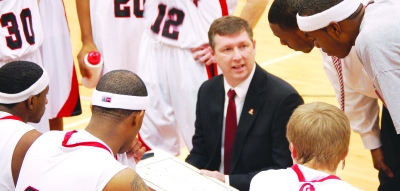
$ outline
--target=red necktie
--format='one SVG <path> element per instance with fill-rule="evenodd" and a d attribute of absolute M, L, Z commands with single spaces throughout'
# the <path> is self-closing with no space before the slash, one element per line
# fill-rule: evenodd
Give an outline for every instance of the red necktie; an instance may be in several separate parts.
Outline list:
<path fill-rule="evenodd" d="M 340 107 L 342 111 L 345 111 L 345 102 L 344 87 L 342 71 L 342 66 L 340 58 L 336 57 L 337 56 L 332 56 L 333 63 L 338 74 L 340 86 Z"/>
<path fill-rule="evenodd" d="M 230 166 L 232 151 L 235 136 L 237 128 L 237 121 L 235 99 L 236 93 L 233 88 L 228 91 L 228 93 L 229 101 L 227 109 L 226 117 L 225 130 L 224 154 L 224 173 L 229 175 L 230 171 Z"/>

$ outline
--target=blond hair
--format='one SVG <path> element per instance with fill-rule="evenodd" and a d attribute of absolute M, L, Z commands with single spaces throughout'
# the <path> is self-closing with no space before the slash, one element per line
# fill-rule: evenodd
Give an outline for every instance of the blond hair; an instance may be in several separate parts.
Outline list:
<path fill-rule="evenodd" d="M 304 164 L 307 163 L 311 168 L 320 169 L 327 169 L 332 171 L 336 170 L 339 163 L 346 155 L 348 150 L 351 130 L 348 118 L 345 115 L 339 108 L 329 104 L 321 102 L 316 102 L 299 106 L 294 112 L 289 121 L 287 127 L 287 139 L 293 144 L 297 151 L 296 161 L 300 164 Z"/>

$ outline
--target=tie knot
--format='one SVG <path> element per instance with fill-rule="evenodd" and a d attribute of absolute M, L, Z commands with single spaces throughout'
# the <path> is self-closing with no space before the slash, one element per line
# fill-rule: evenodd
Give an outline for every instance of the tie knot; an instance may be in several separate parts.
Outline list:
<path fill-rule="evenodd" d="M 230 100 L 235 98 L 236 94 L 235 90 L 234 89 L 230 89 L 228 92 L 228 96 Z"/>

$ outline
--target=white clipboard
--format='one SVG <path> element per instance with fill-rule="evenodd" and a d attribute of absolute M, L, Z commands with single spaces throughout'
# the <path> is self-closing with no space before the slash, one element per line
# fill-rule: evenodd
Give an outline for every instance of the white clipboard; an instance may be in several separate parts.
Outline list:
<path fill-rule="evenodd" d="M 148 186 L 158 191 L 238 191 L 238 190 L 216 179 L 204 176 L 200 174 L 200 170 L 193 166 L 165 152 L 160 150 L 150 151 L 155 156 L 142 160 L 137 164 L 136 171 L 138 173 Z"/>

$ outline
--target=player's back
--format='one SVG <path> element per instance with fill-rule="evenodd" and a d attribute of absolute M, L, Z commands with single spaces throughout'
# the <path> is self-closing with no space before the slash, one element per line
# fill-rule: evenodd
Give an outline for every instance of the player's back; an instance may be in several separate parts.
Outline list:
<path fill-rule="evenodd" d="M 322 191 L 336 191 L 340 190 L 351 191 L 360 191 L 358 189 L 345 182 L 340 180 L 338 177 L 322 172 L 300 165 L 292 165 L 294 167 L 285 169 L 263 171 L 258 174 L 252 179 L 250 187 L 250 191 L 264 191 L 268 190 L 291 191 L 305 191 L 309 190 Z"/>
<path fill-rule="evenodd" d="M 208 38 L 207 35 L 210 24 L 216 19 L 224 15 L 232 14 L 233 10 L 235 9 L 237 0 L 159 0 L 153 0 L 151 1 L 146 1 L 144 14 L 145 20 L 145 29 L 146 33 L 161 42 L 181 48 L 190 48 L 199 46 L 208 42 Z"/>
<path fill-rule="evenodd" d="M 0 0 L 0 5 L 0 62 L 5 62 L 10 61 L 14 59 L 22 57 L 31 53 L 37 50 L 41 45 L 43 40 L 42 27 L 39 13 L 38 4 L 37 0 Z"/>
<path fill-rule="evenodd" d="M 15 148 L 18 143 L 23 135 L 27 132 L 34 129 L 32 126 L 26 124 L 10 114 L 5 112 L 0 112 L 0 156 L 1 160 L 0 161 L 0 165 L 2 169 L 0 172 L 0 190 L 5 191 L 10 191 L 15 189 L 14 183 L 11 170 L 12 159 Z"/>
<path fill-rule="evenodd" d="M 113 176 L 126 167 L 122 165 L 112 156 L 111 151 L 104 143 L 92 135 L 85 131 L 79 131 L 75 133 L 59 131 L 52 131 L 44 134 L 36 140 L 27 153 L 22 167 L 17 185 L 16 190 L 25 191 L 28 187 L 32 190 L 49 191 L 56 190 L 61 191 L 63 190 L 68 191 L 72 190 L 77 191 L 96 190 L 101 191 Z"/>

